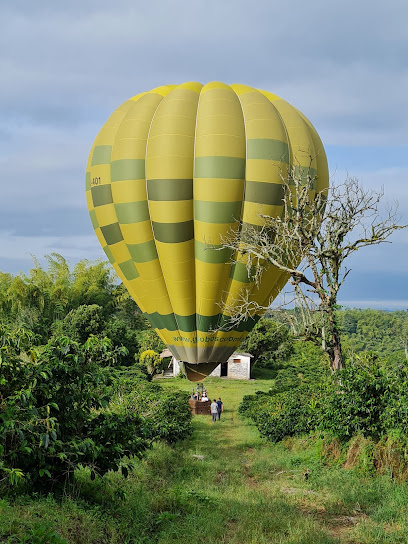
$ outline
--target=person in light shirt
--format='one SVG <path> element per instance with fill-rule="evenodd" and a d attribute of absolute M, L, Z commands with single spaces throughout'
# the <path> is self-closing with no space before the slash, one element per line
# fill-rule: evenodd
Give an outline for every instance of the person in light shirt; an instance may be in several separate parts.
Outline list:
<path fill-rule="evenodd" d="M 216 399 L 214 399 L 211 405 L 211 407 L 212 421 L 215 422 L 217 421 L 218 413 L 218 405 L 216 401 Z"/>

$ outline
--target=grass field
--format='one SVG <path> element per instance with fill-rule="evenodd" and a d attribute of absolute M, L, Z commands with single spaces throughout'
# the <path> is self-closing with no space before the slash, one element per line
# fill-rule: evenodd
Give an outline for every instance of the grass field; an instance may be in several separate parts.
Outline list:
<path fill-rule="evenodd" d="M 272 381 L 263 379 L 247 382 L 212 378 L 205 381 L 210 398 L 222 396 L 225 408 L 221 421 L 214 424 L 209 416 L 195 416 L 194 433 L 190 438 L 172 448 L 161 444 L 151 449 L 146 459 L 135 462 L 135 469 L 125 481 L 119 474 L 110 474 L 103 480 L 91 481 L 85 471 L 78 473 L 76 484 L 61 501 L 51 497 L 23 497 L 0 501 L 0 543 L 60 544 L 64 542 L 79 544 L 105 544 L 209 542 L 217 544 L 332 544 L 336 543 L 373 544 L 408 543 L 408 485 L 395 483 L 388 477 L 363 477 L 352 470 L 323 466 L 319 457 L 319 442 L 310 438 L 291 440 L 275 445 L 265 443 L 253 426 L 239 417 L 237 409 L 243 395 L 270 388 Z M 191 392 L 192 384 L 186 380 L 168 379 L 160 381 L 164 388 L 174 387 Z"/>

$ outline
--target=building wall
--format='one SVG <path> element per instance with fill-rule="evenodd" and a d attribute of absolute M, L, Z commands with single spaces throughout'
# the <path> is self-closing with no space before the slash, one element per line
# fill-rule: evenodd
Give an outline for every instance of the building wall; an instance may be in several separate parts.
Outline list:
<path fill-rule="evenodd" d="M 172 357 L 173 369 L 173 376 L 176 377 L 180 372 L 180 366 L 177 359 L 174 357 Z"/>
<path fill-rule="evenodd" d="M 228 378 L 243 379 L 250 380 L 250 357 L 239 355 L 241 356 L 231 357 L 228 361 Z M 240 362 L 234 362 L 234 359 L 240 359 Z"/>
<path fill-rule="evenodd" d="M 221 364 L 220 364 L 211 372 L 210 376 L 219 377 L 220 377 L 221 373 Z"/>

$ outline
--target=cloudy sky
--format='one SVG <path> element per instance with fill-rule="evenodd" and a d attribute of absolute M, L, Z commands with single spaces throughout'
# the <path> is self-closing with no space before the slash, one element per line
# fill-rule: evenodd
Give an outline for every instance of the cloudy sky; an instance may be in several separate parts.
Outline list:
<path fill-rule="evenodd" d="M 401 221 L 408 224 L 408 34 L 406 25 L 408 8 L 405 0 L 342 0 L 314 0 L 307 2 L 300 0 L 209 0 L 198 2 L 191 0 L 115 0 L 72 0 L 63 3 L 52 0 L 2 0 L 0 7 L 0 173 L 2 196 L 0 203 L 0 270 L 9 272 L 28 271 L 32 263 L 30 253 L 40 258 L 54 251 L 62 254 L 73 264 L 81 258 L 104 258 L 89 220 L 84 197 L 84 174 L 87 157 L 95 135 L 112 111 L 123 101 L 140 92 L 167 83 L 220 80 L 229 83 L 243 83 L 279 94 L 310 117 L 326 146 L 332 178 L 340 181 L 347 174 L 358 177 L 366 188 L 384 188 L 388 201 L 398 200 Z M 351 262 L 352 271 L 342 291 L 341 301 L 349 306 L 394 309 L 408 309 L 408 229 L 393 236 L 393 243 L 363 250 Z"/>

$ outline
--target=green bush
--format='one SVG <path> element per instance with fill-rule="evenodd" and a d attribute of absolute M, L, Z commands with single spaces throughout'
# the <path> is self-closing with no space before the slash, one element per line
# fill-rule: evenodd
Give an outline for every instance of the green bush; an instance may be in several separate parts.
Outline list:
<path fill-rule="evenodd" d="M 240 407 L 240 413 L 253 420 L 261 434 L 274 442 L 280 441 L 285 437 L 314 430 L 318 424 L 321 399 L 318 392 L 306 386 L 294 388 L 293 390 L 269 394 L 260 394 L 253 396 L 245 396 Z"/>
<path fill-rule="evenodd" d="M 140 346 L 139 351 L 139 355 L 145 351 L 152 350 L 160 353 L 164 350 L 166 346 L 157 334 L 154 329 L 150 328 L 146 328 L 148 329 L 138 331 L 137 336 L 138 341 Z"/>
<path fill-rule="evenodd" d="M 383 399 L 383 410 L 381 414 L 381 424 L 384 431 L 396 430 L 408 435 L 408 370 L 405 364 L 401 364 L 386 372 L 385 380 L 387 381 L 387 386 L 385 389 Z"/>
<path fill-rule="evenodd" d="M 91 334 L 102 338 L 106 337 L 110 339 L 114 347 L 124 346 L 127 351 L 122 354 L 119 358 L 120 364 L 132 364 L 135 356 L 140 347 L 138 339 L 138 334 L 126 320 L 115 315 L 107 315 L 103 308 L 95 304 L 90 305 L 82 305 L 77 308 L 70 311 L 63 320 L 57 321 L 52 325 L 53 337 L 66 336 L 80 343 L 84 343 L 88 339 Z"/>
<path fill-rule="evenodd" d="M 325 401 L 323 405 L 321 427 L 342 439 L 349 439 L 354 435 L 360 433 L 367 437 L 378 439 L 384 431 L 381 418 L 385 405 L 385 394 L 389 386 L 389 382 L 385 373 L 378 361 L 369 359 L 365 361 L 359 361 L 353 364 L 349 364 L 339 373 L 334 376 L 330 387 L 326 389 Z"/>
<path fill-rule="evenodd" d="M 368 353 L 354 362 L 349 362 L 345 369 L 329 377 L 322 374 L 319 380 L 302 383 L 293 369 L 287 368 L 282 371 L 280 378 L 276 380 L 276 387 L 269 392 L 245 397 L 240 407 L 240 412 L 253 420 L 262 434 L 273 441 L 281 440 L 285 436 L 316 430 L 326 432 L 345 441 L 358 434 L 376 440 L 391 431 L 408 432 L 408 377 L 405 365 L 390 370 L 383 366 L 374 353 Z"/>
<path fill-rule="evenodd" d="M 134 362 L 134 358 L 140 348 L 140 345 L 138 339 L 138 332 L 133 329 L 125 320 L 115 316 L 110 316 L 104 326 L 103 335 L 110 339 L 114 346 L 121 346 L 125 347 L 128 353 L 123 357 L 121 359 L 121 364 L 126 365 L 132 365 Z"/>
<path fill-rule="evenodd" d="M 100 335 L 102 332 L 104 321 L 104 312 L 102 307 L 96 304 L 90 305 L 82 305 L 72 310 L 66 315 L 62 321 L 57 321 L 53 326 L 56 337 L 61 336 L 66 336 L 78 342 L 83 343 L 88 339 L 90 335 Z"/>
<path fill-rule="evenodd" d="M 153 378 L 153 376 L 163 370 L 163 365 L 165 364 L 158 353 L 151 349 L 142 352 L 139 356 L 135 356 L 136 364 L 139 369 L 146 377 L 150 382 Z"/>
<path fill-rule="evenodd" d="M 135 371 L 131 369 L 119 372 L 119 378 L 115 384 L 116 393 L 111 405 L 116 407 L 126 414 L 136 414 L 143 419 L 146 436 L 149 440 L 161 439 L 171 443 L 185 438 L 192 433 L 192 414 L 188 404 L 189 394 L 176 390 L 168 390 L 164 391 L 160 385 L 140 379 Z"/>
<path fill-rule="evenodd" d="M 121 458 L 125 455 L 140 454 L 149 444 L 144 418 L 137 414 L 126 413 L 111 408 L 107 409 L 109 398 L 109 387 L 112 372 L 109 364 L 115 364 L 117 355 L 109 340 L 92 337 L 82 345 L 63 337 L 53 341 L 31 358 L 5 347 L 4 337 L 0 370 L 0 468 L 9 478 L 12 483 L 24 475 L 33 482 L 39 482 L 46 477 L 60 483 L 80 465 L 89 466 L 93 472 L 101 475 L 109 470 L 118 468 Z"/>
<path fill-rule="evenodd" d="M 331 375 L 328 361 L 321 349 L 310 341 L 295 341 L 293 347 L 293 351 L 289 358 L 283 367 L 278 369 L 275 382 L 275 387 L 280 390 L 284 390 L 305 384 L 315 385 L 326 380 Z"/>

